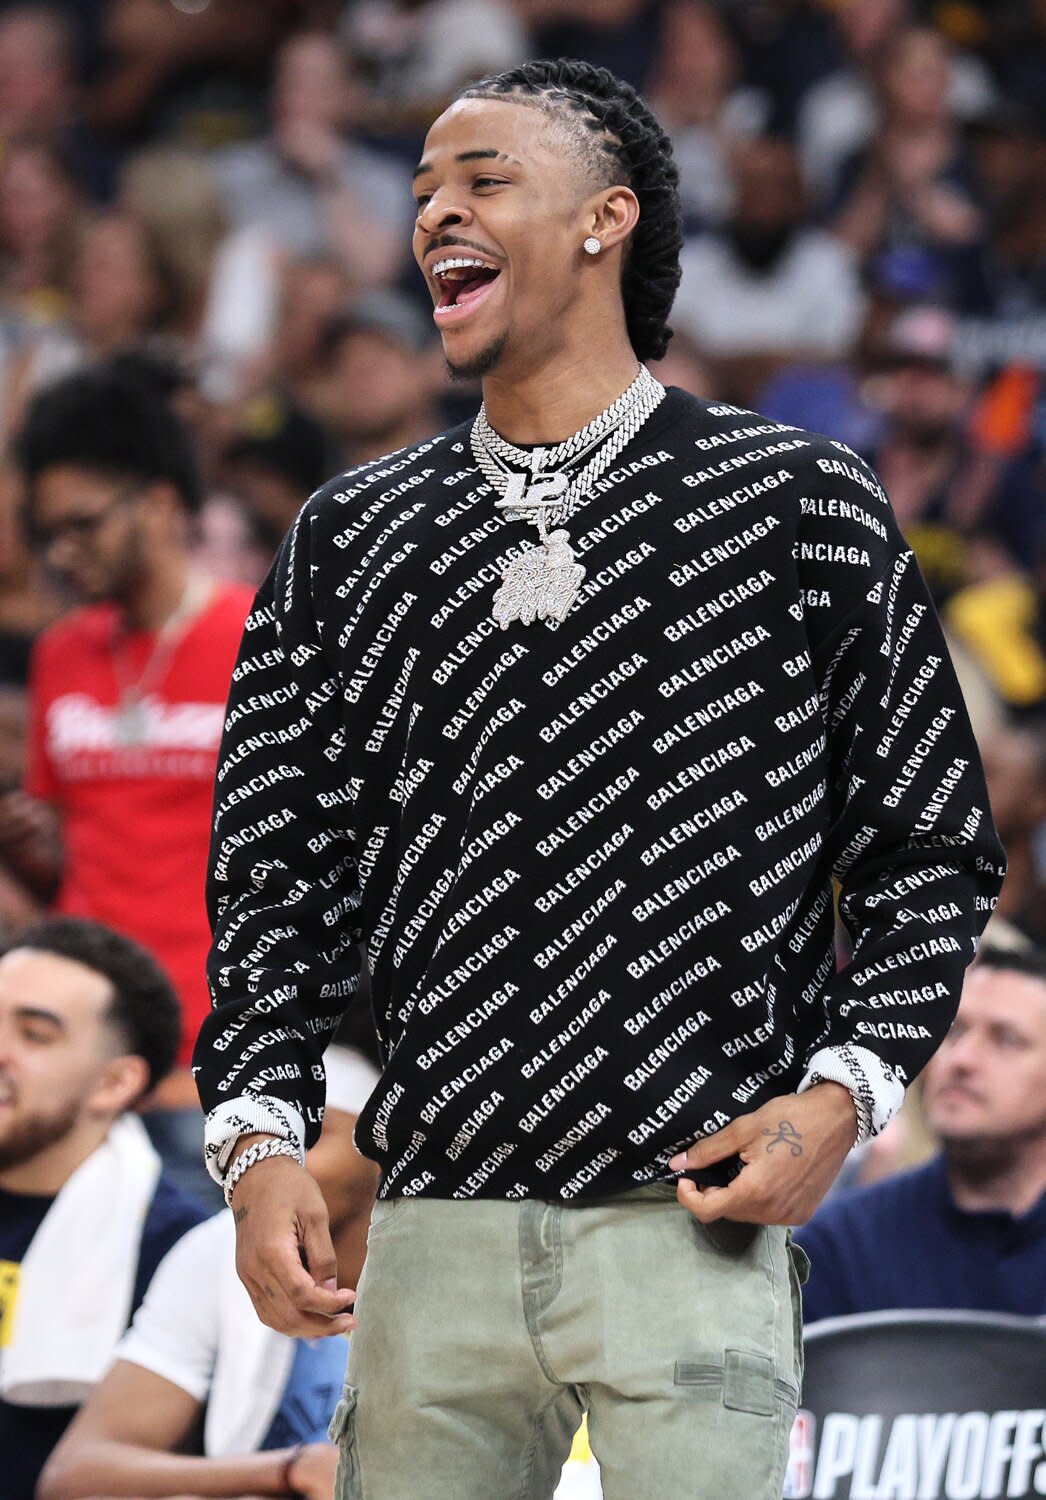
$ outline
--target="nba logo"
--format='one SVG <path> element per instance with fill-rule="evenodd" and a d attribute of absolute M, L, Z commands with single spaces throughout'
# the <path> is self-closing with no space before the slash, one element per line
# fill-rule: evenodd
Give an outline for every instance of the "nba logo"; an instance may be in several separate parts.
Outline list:
<path fill-rule="evenodd" d="M 815 1417 L 809 1410 L 798 1409 L 790 1434 L 789 1458 L 783 1492 L 784 1500 L 804 1500 L 812 1494 L 815 1453 Z"/>

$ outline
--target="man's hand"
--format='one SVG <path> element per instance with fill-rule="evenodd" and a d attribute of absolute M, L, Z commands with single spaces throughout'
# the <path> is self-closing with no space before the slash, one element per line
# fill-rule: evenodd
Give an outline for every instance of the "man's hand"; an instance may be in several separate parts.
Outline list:
<path fill-rule="evenodd" d="M 51 901 L 60 880 L 63 859 L 59 819 L 49 805 L 16 789 L 0 794 L 0 858 L 22 884 L 41 901 Z"/>
<path fill-rule="evenodd" d="M 347 1311 L 356 1298 L 354 1290 L 337 1287 L 337 1264 L 330 1233 L 327 1210 L 320 1189 L 306 1169 L 285 1155 L 262 1160 L 249 1168 L 234 1188 L 231 1204 L 236 1222 L 236 1269 L 250 1295 L 260 1321 L 287 1336 L 311 1338 L 349 1333 L 359 1321 Z M 256 1137 L 243 1137 L 244 1146 Z"/>
<path fill-rule="evenodd" d="M 329 1443 L 310 1443 L 300 1450 L 290 1469 L 289 1479 L 294 1493 L 303 1496 L 307 1500 L 332 1500 L 339 1456 L 339 1448 Z"/>
<path fill-rule="evenodd" d="M 676 1196 L 701 1223 L 721 1219 L 768 1224 L 800 1225 L 811 1217 L 833 1182 L 857 1136 L 857 1115 L 851 1094 L 843 1085 L 826 1081 L 803 1092 L 774 1099 L 752 1113 L 739 1116 L 721 1130 L 701 1140 L 669 1161 L 672 1170 L 700 1168 L 738 1153 L 745 1166 L 727 1187 L 701 1187 L 686 1179 L 679 1179 Z"/>

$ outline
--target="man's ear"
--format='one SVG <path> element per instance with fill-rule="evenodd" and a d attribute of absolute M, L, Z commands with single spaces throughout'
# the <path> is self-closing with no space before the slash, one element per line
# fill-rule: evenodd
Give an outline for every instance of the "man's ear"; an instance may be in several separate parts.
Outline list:
<path fill-rule="evenodd" d="M 106 1065 L 103 1074 L 88 1100 L 88 1107 L 93 1113 L 115 1117 L 125 1112 L 144 1096 L 150 1086 L 150 1071 L 145 1059 L 133 1054 L 124 1054 L 111 1059 Z"/>
<path fill-rule="evenodd" d="M 631 188 L 621 185 L 606 189 L 590 202 L 585 220 L 585 234 L 594 236 L 600 240 L 603 252 L 624 244 L 630 237 L 639 221 L 640 209 L 637 197 Z"/>

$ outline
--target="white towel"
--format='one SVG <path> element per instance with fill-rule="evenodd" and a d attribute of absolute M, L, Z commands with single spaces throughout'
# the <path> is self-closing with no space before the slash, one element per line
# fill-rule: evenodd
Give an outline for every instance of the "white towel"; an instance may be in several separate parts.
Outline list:
<path fill-rule="evenodd" d="M 228 1210 L 217 1216 L 223 1241 L 216 1279 L 221 1292 L 218 1298 L 216 1356 L 205 1421 L 204 1444 L 206 1455 L 220 1457 L 257 1451 L 271 1425 L 283 1395 L 295 1354 L 295 1341 L 261 1323 L 247 1291 L 237 1275 L 235 1263 L 236 1246 L 234 1217 Z"/>
<path fill-rule="evenodd" d="M 209 1457 L 224 1457 L 258 1450 L 281 1404 L 295 1354 L 295 1341 L 261 1323 L 235 1268 L 236 1236 L 232 1211 L 223 1210 L 189 1230 L 168 1252 L 157 1269 L 131 1327 L 115 1351 L 115 1358 L 138 1364 L 184 1390 L 206 1408 L 203 1452 Z"/>
<path fill-rule="evenodd" d="M 105 1371 L 129 1320 L 144 1223 L 157 1185 L 162 1165 L 139 1117 L 128 1113 L 114 1123 L 105 1140 L 68 1179 L 41 1223 L 22 1262 L 10 1342 L 0 1357 L 0 1395 L 11 1403 L 32 1406 L 80 1405 Z"/>

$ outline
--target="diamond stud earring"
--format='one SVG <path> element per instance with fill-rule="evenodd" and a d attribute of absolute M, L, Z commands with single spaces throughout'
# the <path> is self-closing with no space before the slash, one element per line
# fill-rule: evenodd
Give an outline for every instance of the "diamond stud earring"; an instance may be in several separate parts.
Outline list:
<path fill-rule="evenodd" d="M 593 256 L 599 254 L 602 247 L 600 240 L 594 236 L 589 236 L 584 240 L 583 245 L 584 250 L 589 254 Z"/>

